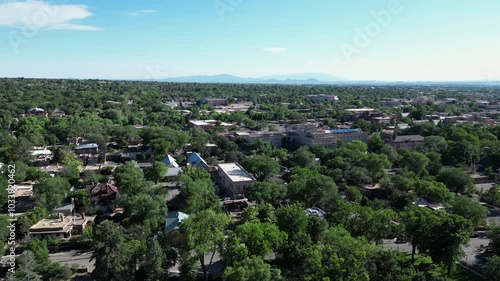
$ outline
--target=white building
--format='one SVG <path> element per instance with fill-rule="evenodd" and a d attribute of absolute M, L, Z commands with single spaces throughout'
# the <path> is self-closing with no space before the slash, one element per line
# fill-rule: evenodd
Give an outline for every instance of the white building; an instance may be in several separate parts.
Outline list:
<path fill-rule="evenodd" d="M 240 198 L 244 197 L 245 190 L 253 183 L 255 182 L 255 178 L 253 176 L 237 163 L 224 163 L 217 166 L 218 170 L 217 174 L 217 178 L 220 185 L 228 192 L 231 197 L 236 198 Z"/>

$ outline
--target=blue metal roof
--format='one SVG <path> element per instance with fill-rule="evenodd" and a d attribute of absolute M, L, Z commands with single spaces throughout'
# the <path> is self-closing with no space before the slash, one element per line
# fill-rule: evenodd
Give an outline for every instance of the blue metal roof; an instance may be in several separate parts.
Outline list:
<path fill-rule="evenodd" d="M 176 229 L 178 229 L 178 224 L 184 220 L 185 219 L 189 217 L 190 216 L 182 212 L 169 212 L 167 216 L 165 226 L 165 233 L 168 233 Z"/>
<path fill-rule="evenodd" d="M 328 132 L 333 133 L 348 133 L 355 132 L 359 131 L 359 129 L 333 129 Z"/>

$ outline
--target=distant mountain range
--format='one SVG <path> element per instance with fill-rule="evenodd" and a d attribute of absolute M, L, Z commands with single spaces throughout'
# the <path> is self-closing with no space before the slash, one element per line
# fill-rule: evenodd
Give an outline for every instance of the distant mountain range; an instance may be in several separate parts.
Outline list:
<path fill-rule="evenodd" d="M 228 74 L 198 76 L 190 76 L 158 79 L 154 79 L 154 81 L 172 82 L 199 83 L 219 83 L 252 84 L 250 83 L 269 84 L 332 84 L 347 81 L 345 78 L 334 77 L 327 74 L 309 73 L 301 73 L 299 74 L 280 75 L 270 76 L 265 76 L 253 78 L 248 78 L 240 77 Z"/>
<path fill-rule="evenodd" d="M 210 75 L 190 76 L 166 78 L 154 79 L 148 79 L 145 81 L 175 82 L 182 83 L 219 83 L 242 84 L 293 84 L 316 85 L 402 85 L 438 86 L 481 86 L 500 87 L 500 81 L 414 81 L 402 81 L 396 82 L 369 80 L 364 81 L 356 80 L 350 80 L 343 78 L 320 73 L 296 73 L 298 74 L 275 75 L 264 76 L 252 78 L 246 78 L 228 74 Z"/>

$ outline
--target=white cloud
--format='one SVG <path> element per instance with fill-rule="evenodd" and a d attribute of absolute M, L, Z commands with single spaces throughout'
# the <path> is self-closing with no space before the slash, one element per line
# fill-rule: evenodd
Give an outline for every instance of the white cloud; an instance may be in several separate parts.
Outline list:
<path fill-rule="evenodd" d="M 269 48 L 264 48 L 263 51 L 268 52 L 274 53 L 275 54 L 282 53 L 288 50 L 286 49 L 288 48 L 278 47 L 267 47 Z"/>
<path fill-rule="evenodd" d="M 149 9 L 145 9 L 140 11 L 143 13 L 154 13 L 159 12 L 157 10 Z"/>
<path fill-rule="evenodd" d="M 73 30 L 94 31 L 103 29 L 93 26 L 75 24 L 71 21 L 85 19 L 93 15 L 85 5 L 65 5 L 51 4 L 43 1 L 31 0 L 25 1 L 8 1 L 0 4 L 0 26 L 15 28 L 48 29 Z"/>
<path fill-rule="evenodd" d="M 141 10 L 133 12 L 128 13 L 129 16 L 135 17 L 140 15 L 141 14 L 150 14 L 159 12 L 157 10 L 149 9 L 144 9 L 142 10 Z"/>

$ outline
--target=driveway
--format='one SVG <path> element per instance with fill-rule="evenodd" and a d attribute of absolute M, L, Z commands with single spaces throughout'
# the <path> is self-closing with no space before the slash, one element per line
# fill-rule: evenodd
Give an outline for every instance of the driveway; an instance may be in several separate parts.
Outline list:
<path fill-rule="evenodd" d="M 71 266 L 73 264 L 77 264 L 81 266 L 87 267 L 89 271 L 90 272 L 94 270 L 94 261 L 90 262 L 90 258 L 92 254 L 92 252 L 71 251 L 67 252 L 63 252 L 52 254 L 49 255 L 51 261 L 61 263 L 62 265 L 67 264 Z"/>

